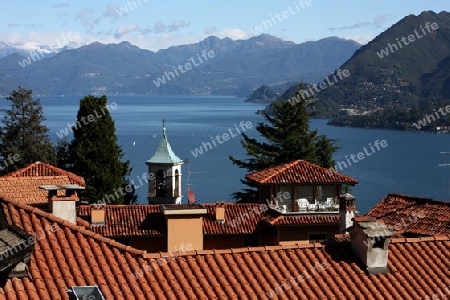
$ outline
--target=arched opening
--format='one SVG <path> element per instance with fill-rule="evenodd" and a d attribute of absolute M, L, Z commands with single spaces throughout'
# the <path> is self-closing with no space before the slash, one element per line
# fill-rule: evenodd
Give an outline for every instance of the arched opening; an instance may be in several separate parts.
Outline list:
<path fill-rule="evenodd" d="M 156 180 L 156 197 L 166 197 L 166 179 L 165 172 L 161 170 L 160 169 L 157 173 Z"/>
<path fill-rule="evenodd" d="M 178 170 L 179 169 L 175 170 L 175 187 L 174 191 L 175 197 L 179 197 L 180 195 L 180 175 Z"/>

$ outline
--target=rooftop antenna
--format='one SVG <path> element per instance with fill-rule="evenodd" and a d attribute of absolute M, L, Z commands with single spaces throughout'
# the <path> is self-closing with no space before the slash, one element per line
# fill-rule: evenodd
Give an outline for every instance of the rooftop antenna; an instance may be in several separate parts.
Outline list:
<path fill-rule="evenodd" d="M 449 183 L 445 177 L 444 180 L 444 190 L 446 193 L 447 189 L 448 187 L 450 192 L 450 181 Z M 450 166 L 450 163 L 442 163 L 437 165 L 439 166 L 437 167 L 445 167 Z M 450 154 L 450 152 L 448 151 L 441 151 L 440 154 Z"/>
<path fill-rule="evenodd" d="M 187 175 L 187 180 L 186 184 L 188 192 L 188 203 L 190 204 L 194 204 L 200 200 L 198 200 L 196 201 L 194 192 L 191 190 L 191 186 L 194 184 L 191 183 L 190 176 L 191 174 L 200 173 L 204 173 L 207 171 L 193 172 L 190 169 L 190 161 L 187 159 L 186 158 L 183 162 L 187 165 L 187 170 L 188 168 Z"/>

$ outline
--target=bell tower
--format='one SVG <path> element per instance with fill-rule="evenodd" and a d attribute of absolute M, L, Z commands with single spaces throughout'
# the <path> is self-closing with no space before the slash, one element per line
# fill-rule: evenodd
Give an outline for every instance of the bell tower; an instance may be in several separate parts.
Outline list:
<path fill-rule="evenodd" d="M 166 131 L 165 122 L 163 119 L 163 135 L 155 154 L 150 159 L 145 162 L 148 167 L 148 173 L 155 175 L 150 177 L 148 189 L 148 204 L 181 204 L 182 195 L 181 192 L 181 165 L 183 164 L 183 160 L 176 156 L 171 147 L 167 138 Z"/>

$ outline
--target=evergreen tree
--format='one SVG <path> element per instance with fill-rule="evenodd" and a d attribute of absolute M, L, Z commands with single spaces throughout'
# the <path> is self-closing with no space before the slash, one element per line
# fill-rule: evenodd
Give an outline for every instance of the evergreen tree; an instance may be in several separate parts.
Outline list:
<path fill-rule="evenodd" d="M 77 121 L 72 128 L 74 134 L 74 138 L 69 147 L 69 159 L 72 166 L 71 170 L 76 174 L 84 177 L 86 182 L 86 189 L 82 196 L 84 200 L 90 203 L 100 203 L 103 199 L 107 199 L 107 204 L 113 204 L 134 203 L 136 199 L 133 186 L 127 187 L 129 183 L 127 178 L 130 174 L 129 161 L 121 161 L 124 155 L 120 146 L 118 145 L 114 122 L 110 114 L 106 96 L 96 97 L 89 95 L 80 100 L 80 107 L 77 116 Z M 60 153 L 64 153 L 64 145 L 62 144 Z M 111 194 L 114 200 L 104 197 Z M 60 161 L 64 161 L 63 156 Z"/>
<path fill-rule="evenodd" d="M 71 168 L 69 155 L 70 155 L 69 151 L 70 143 L 67 138 L 68 137 L 64 137 L 57 140 L 57 144 L 55 148 L 56 156 L 56 166 L 63 169 L 67 169 Z"/>
<path fill-rule="evenodd" d="M 43 109 L 40 103 L 40 99 L 33 100 L 32 91 L 20 87 L 12 92 L 6 99 L 11 102 L 11 109 L 1 109 L 3 116 L 2 125 L 0 129 L 0 149 L 1 153 L 0 164 L 0 173 L 4 174 L 16 170 L 36 161 L 40 161 L 48 163 L 54 163 L 55 157 L 54 149 L 47 134 L 49 129 L 40 123 L 46 120 L 43 114 Z"/>
<path fill-rule="evenodd" d="M 297 103 L 291 103 L 285 99 L 281 99 L 274 103 L 272 115 L 265 111 L 263 115 L 266 122 L 260 123 L 255 127 L 263 138 L 262 142 L 243 133 L 241 143 L 245 149 L 249 158 L 244 160 L 240 160 L 230 156 L 230 160 L 239 167 L 245 169 L 249 172 L 257 171 L 277 165 L 300 159 L 319 165 L 323 167 L 330 168 L 334 165 L 332 157 L 333 153 L 339 148 L 334 145 L 334 140 L 327 139 L 325 135 L 318 135 L 318 131 L 310 129 L 309 122 L 313 105 L 312 99 L 302 97 L 303 84 L 300 84 L 300 89 L 297 94 Z M 241 191 L 233 194 L 233 198 L 242 202 L 254 202 L 257 197 L 256 185 L 245 178 L 240 180 L 246 187 Z"/>

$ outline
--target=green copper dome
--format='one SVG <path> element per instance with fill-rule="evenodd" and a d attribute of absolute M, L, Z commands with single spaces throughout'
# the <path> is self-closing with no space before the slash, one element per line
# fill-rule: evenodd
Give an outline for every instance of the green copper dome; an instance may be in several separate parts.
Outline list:
<path fill-rule="evenodd" d="M 149 164 L 147 163 L 171 164 L 182 163 L 183 161 L 178 157 L 175 154 L 172 150 L 166 135 L 166 129 L 167 128 L 163 127 L 163 136 L 155 153 L 146 163 Z"/>

